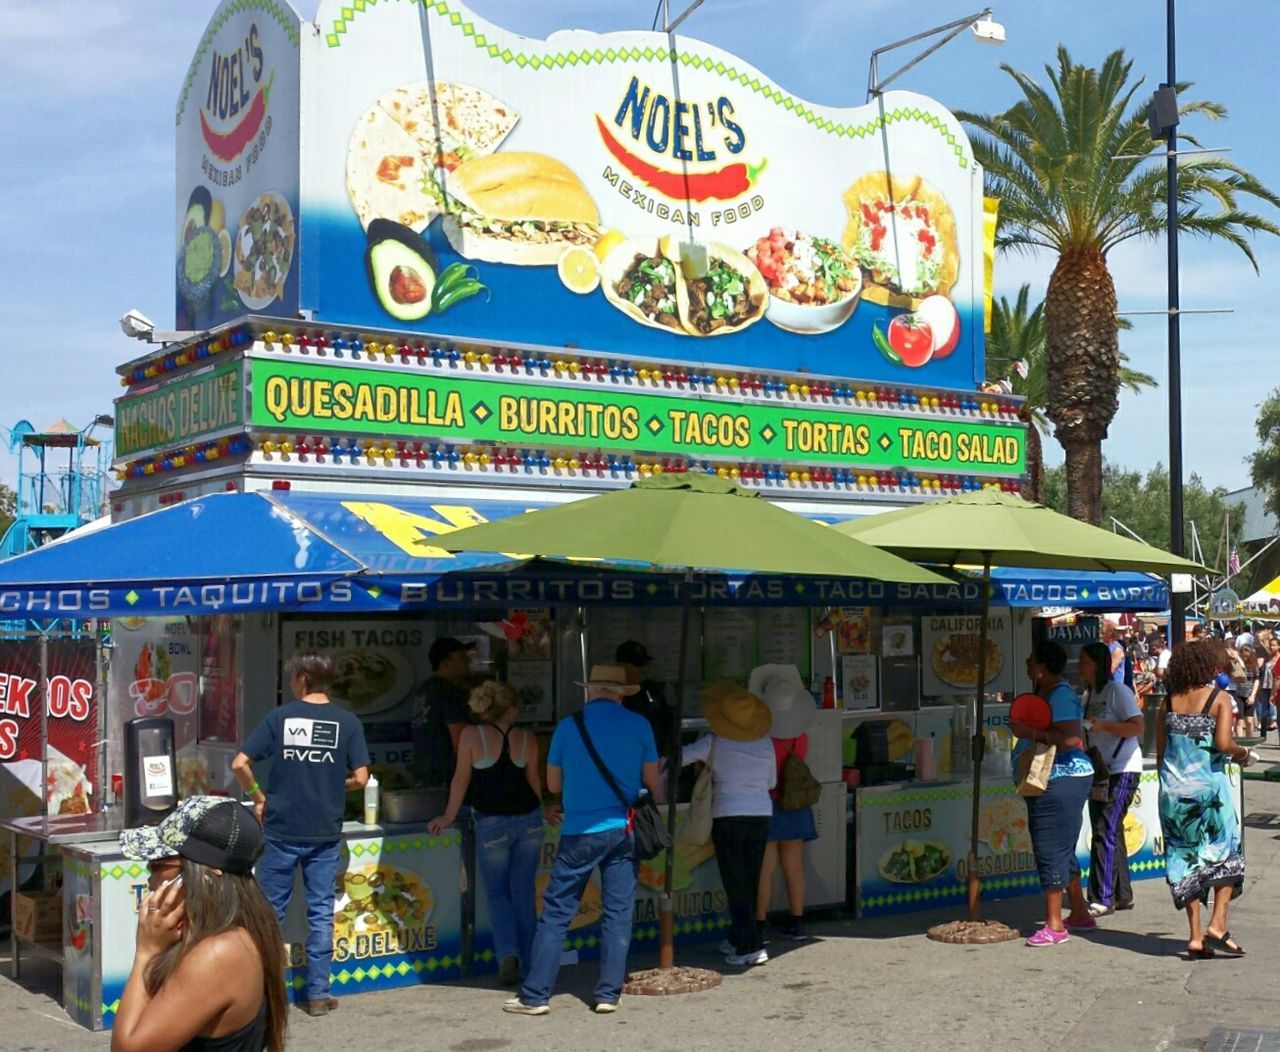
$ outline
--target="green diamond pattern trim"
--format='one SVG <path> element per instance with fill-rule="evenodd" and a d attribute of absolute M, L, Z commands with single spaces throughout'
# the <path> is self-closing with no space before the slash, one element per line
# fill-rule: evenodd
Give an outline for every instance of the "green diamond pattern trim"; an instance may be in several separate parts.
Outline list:
<path fill-rule="evenodd" d="M 204 33 L 188 68 L 177 106 L 174 125 L 180 124 L 190 95 L 197 69 L 208 51 L 213 38 L 232 17 L 246 11 L 261 11 L 276 22 L 282 29 L 295 48 L 300 46 L 300 31 L 296 16 L 286 5 L 273 0 L 236 0 L 219 11 Z M 334 31 L 325 38 L 332 46 L 336 46 L 337 34 L 347 31 L 345 22 L 339 30 L 336 21 Z M 349 8 L 342 9 L 348 23 L 354 14 Z M 362 14 L 364 10 L 364 0 L 357 0 L 357 8 Z"/>
<path fill-rule="evenodd" d="M 820 116 L 802 101 L 734 67 L 702 55 L 649 47 L 615 48 L 575 51 L 544 55 L 518 53 L 489 44 L 471 21 L 463 23 L 461 14 L 451 9 L 446 0 L 409 0 L 446 19 L 492 58 L 500 58 L 504 64 L 544 69 L 583 65 L 607 65 L 622 61 L 647 61 L 678 62 L 684 66 L 712 71 L 798 116 L 817 129 L 840 138 L 864 138 L 894 124 L 917 123 L 933 128 L 953 150 L 960 168 L 967 169 L 971 164 L 965 146 L 938 116 L 915 109 L 897 109 L 862 124 L 841 124 Z M 339 47 L 356 15 L 365 13 L 358 3 L 355 10 L 344 7 L 324 39 L 329 48 Z M 267 3 L 271 0 L 244 0 Z"/>

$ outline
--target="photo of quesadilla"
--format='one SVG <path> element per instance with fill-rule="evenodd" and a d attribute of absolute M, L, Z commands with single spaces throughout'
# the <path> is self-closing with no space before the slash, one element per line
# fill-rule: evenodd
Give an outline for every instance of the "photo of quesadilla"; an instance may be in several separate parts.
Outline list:
<path fill-rule="evenodd" d="M 450 173 L 444 186 L 448 202 L 442 228 L 452 247 L 464 258 L 526 266 L 555 265 L 568 246 L 594 246 L 600 235 L 598 209 L 578 176 L 562 162 L 541 153 L 507 151 L 463 161 Z"/>
<path fill-rule="evenodd" d="M 936 294 L 949 295 L 958 277 L 959 257 L 955 217 L 948 203 L 937 189 L 920 176 L 897 176 L 881 170 L 861 176 L 842 195 L 849 216 L 843 238 L 843 248 L 860 264 L 866 279 L 862 299 L 878 304 L 915 309 L 926 297 Z"/>
<path fill-rule="evenodd" d="M 445 209 L 441 177 L 469 159 L 490 154 L 500 146 L 520 118 L 516 112 L 482 89 L 450 82 L 423 82 L 402 85 L 384 94 L 357 122 L 348 145 L 346 188 L 353 207 L 364 229 L 375 219 L 389 219 L 420 233 Z"/>

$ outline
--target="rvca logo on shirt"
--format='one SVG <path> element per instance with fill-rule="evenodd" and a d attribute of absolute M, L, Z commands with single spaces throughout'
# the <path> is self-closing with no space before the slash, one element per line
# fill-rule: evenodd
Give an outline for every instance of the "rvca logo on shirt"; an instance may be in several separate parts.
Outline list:
<path fill-rule="evenodd" d="M 282 758 L 305 762 L 335 764 L 334 752 L 339 744 L 339 724 L 335 721 L 314 720 L 306 718 L 289 718 L 284 721 Z"/>

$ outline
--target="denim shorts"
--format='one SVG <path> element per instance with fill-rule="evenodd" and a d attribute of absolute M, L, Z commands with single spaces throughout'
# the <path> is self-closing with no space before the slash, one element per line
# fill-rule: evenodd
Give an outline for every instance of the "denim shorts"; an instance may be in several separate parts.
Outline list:
<path fill-rule="evenodd" d="M 1088 776 L 1052 778 L 1046 791 L 1040 795 L 1025 798 L 1028 811 L 1028 824 L 1040 883 L 1042 890 L 1064 889 L 1080 872 L 1076 849 L 1092 784 L 1092 778 Z"/>

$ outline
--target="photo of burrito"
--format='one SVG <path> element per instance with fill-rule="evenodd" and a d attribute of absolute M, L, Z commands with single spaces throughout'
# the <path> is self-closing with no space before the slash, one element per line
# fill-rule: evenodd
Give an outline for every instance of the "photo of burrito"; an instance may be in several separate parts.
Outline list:
<path fill-rule="evenodd" d="M 712 243 L 707 248 L 707 272 L 703 276 L 689 277 L 686 270 L 685 279 L 677 283 L 677 295 L 682 323 L 689 332 L 698 336 L 719 336 L 738 332 L 760 320 L 765 315 L 769 294 L 765 280 L 756 266 L 744 255 L 724 244 Z"/>
<path fill-rule="evenodd" d="M 880 170 L 860 177 L 842 194 L 849 217 L 843 237 L 843 247 L 860 265 L 866 277 L 863 299 L 883 305 L 913 309 L 932 294 L 948 295 L 957 280 L 959 264 L 958 241 L 954 214 L 942 194 L 919 175 L 898 176 Z"/>
<path fill-rule="evenodd" d="M 601 281 L 605 296 L 612 305 L 642 324 L 686 336 L 679 314 L 676 287 L 679 276 L 678 254 L 672 256 L 673 246 L 668 238 L 640 237 L 619 242 L 607 255 L 601 269 Z"/>
<path fill-rule="evenodd" d="M 598 209 L 578 176 L 562 162 L 544 154 L 510 151 L 464 161 L 448 175 L 445 185 L 447 207 L 442 226 L 449 243 L 463 258 L 524 266 L 555 265 L 569 246 L 593 247 L 600 236 Z"/>

